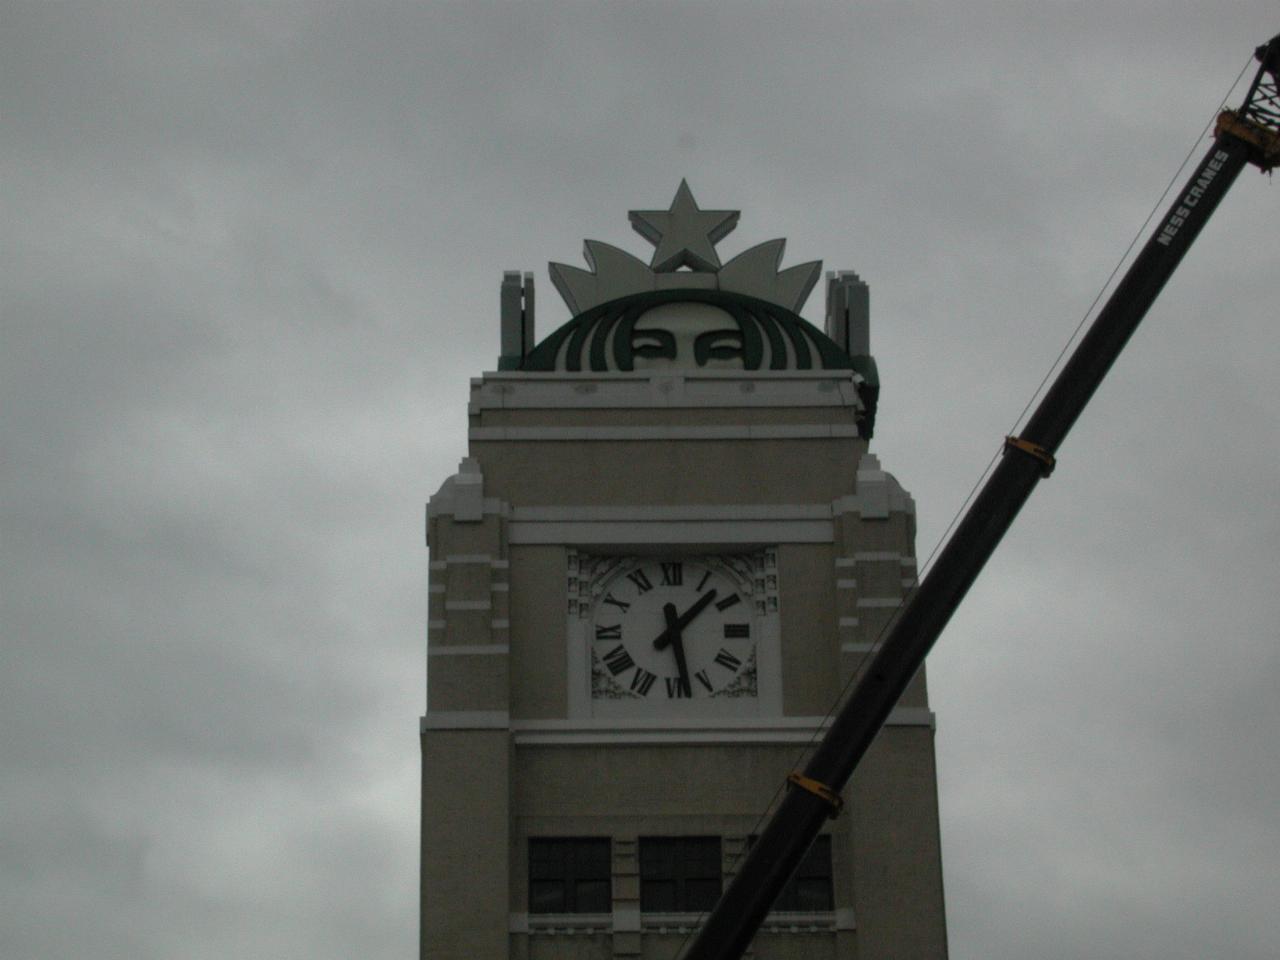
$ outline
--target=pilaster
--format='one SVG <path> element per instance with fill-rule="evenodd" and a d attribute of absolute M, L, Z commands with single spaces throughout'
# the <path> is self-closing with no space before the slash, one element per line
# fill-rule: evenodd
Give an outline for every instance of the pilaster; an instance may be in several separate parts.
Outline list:
<path fill-rule="evenodd" d="M 475 957 L 506 957 L 508 952 L 510 704 L 506 511 L 499 501 L 484 498 L 484 480 L 475 461 L 464 459 L 457 474 L 446 480 L 427 508 L 427 540 L 431 553 L 428 593 L 428 694 L 421 738 L 423 761 L 422 800 L 421 957 L 433 960 L 468 960 Z M 468 897 L 458 897 L 459 883 L 468 885 Z"/>

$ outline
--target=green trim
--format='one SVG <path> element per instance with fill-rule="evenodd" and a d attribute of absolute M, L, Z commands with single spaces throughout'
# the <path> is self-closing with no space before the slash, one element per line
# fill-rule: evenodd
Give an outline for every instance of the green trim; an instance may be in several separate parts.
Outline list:
<path fill-rule="evenodd" d="M 669 356 L 674 343 L 657 331 L 643 334 L 646 339 L 651 336 L 659 343 L 635 345 L 635 323 L 648 311 L 660 305 L 683 302 L 706 303 L 724 310 L 737 322 L 737 329 L 705 332 L 698 337 L 702 345 L 695 348 L 695 361 L 699 366 L 712 358 L 741 354 L 745 370 L 761 369 L 767 361 L 768 369 L 854 369 L 853 359 L 824 333 L 784 307 L 742 294 L 719 290 L 685 289 L 646 292 L 612 300 L 579 314 L 539 343 L 524 359 L 519 369 L 531 371 L 554 371 L 564 349 L 563 370 L 581 372 L 585 363 L 591 372 L 633 371 L 635 356 L 656 355 Z M 612 357 L 608 357 L 610 334 L 613 333 Z M 790 354 L 794 354 L 794 365 L 787 363 Z M 737 343 L 717 343 L 718 338 Z"/>
<path fill-rule="evenodd" d="M 705 303 L 724 310 L 735 321 L 737 327 L 705 331 L 695 336 L 692 362 L 700 368 L 710 360 L 740 356 L 745 370 L 825 369 L 857 371 L 864 379 L 858 390 L 866 409 L 861 425 L 869 439 L 874 425 L 879 384 L 875 361 L 869 356 L 852 357 L 822 331 L 781 305 L 737 293 L 700 288 L 642 292 L 603 303 L 579 314 L 545 338 L 518 364 L 518 370 L 582 372 L 634 371 L 637 357 L 676 357 L 675 337 L 667 330 L 634 330 L 638 321 L 653 308 L 670 303 Z"/>

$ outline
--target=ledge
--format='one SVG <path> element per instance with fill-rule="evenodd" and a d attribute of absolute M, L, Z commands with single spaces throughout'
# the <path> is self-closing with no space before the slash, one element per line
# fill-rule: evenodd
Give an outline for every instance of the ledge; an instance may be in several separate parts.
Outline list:
<path fill-rule="evenodd" d="M 857 438 L 861 434 L 856 426 L 841 424 L 801 424 L 759 425 L 660 425 L 638 426 L 511 426 L 471 427 L 467 436 L 472 442 L 497 441 L 658 441 L 689 440 L 702 442 L 716 440 L 752 440 Z"/>
<path fill-rule="evenodd" d="M 614 934 L 613 914 L 548 914 L 510 913 L 508 929 L 510 933 L 537 936 L 576 936 Z M 789 934 L 829 933 L 855 929 L 852 908 L 833 911 L 817 911 L 813 912 L 781 911 L 770 913 L 760 928 L 763 932 Z M 687 933 L 695 930 L 705 913 L 640 913 L 640 930 L 649 933 Z"/>
<path fill-rule="evenodd" d="M 790 407 L 839 407 L 861 409 L 864 404 L 858 392 L 859 375 L 853 370 L 759 371 L 671 369 L 629 372 L 583 373 L 515 371 L 488 372 L 472 380 L 468 413 L 474 416 L 487 409 L 596 409 Z"/>
<path fill-rule="evenodd" d="M 556 914 L 520 913 L 511 913 L 509 920 L 509 932 L 543 936 L 556 935 L 564 936 L 609 934 L 613 932 L 613 918 L 611 913 Z"/>
<path fill-rule="evenodd" d="M 645 745 L 734 744 L 751 745 L 808 743 L 829 726 L 822 717 L 810 716 L 791 717 L 737 718 L 730 720 L 701 718 L 637 720 L 620 720 L 616 718 L 595 718 L 579 720 L 513 720 L 511 726 L 516 747 L 616 745 Z M 890 714 L 885 726 L 936 728 L 935 714 L 928 708 L 897 707 Z"/>
<path fill-rule="evenodd" d="M 676 719 L 666 718 L 621 720 L 617 718 L 560 719 L 511 719 L 507 711 L 443 711 L 428 713 L 420 719 L 420 731 L 502 730 L 511 733 L 517 746 L 568 746 L 602 744 L 670 745 L 732 743 L 749 744 L 806 743 L 830 725 L 827 719 L 814 716 L 721 719 L 695 718 Z M 897 707 L 889 715 L 885 726 L 936 728 L 936 715 L 928 707 Z"/>

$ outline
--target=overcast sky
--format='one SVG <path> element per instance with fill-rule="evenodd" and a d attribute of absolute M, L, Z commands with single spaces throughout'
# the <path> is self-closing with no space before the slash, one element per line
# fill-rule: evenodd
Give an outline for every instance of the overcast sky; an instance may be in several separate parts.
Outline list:
<path fill-rule="evenodd" d="M 702 206 L 743 211 L 721 257 L 781 235 L 787 260 L 858 271 L 872 286 L 872 345 L 884 381 L 874 450 L 918 500 L 920 555 L 929 550 L 1253 50 L 1280 28 L 1276 3 L 521 4 L 517 5 L 81 4 L 8 0 L 0 17 L 3 598 L 0 668 L 0 957 L 408 959 L 417 952 L 418 716 L 423 712 L 426 584 L 422 504 L 464 456 L 468 378 L 495 367 L 500 271 L 536 271 L 541 334 L 569 318 L 545 275 L 549 259 L 578 264 L 584 236 L 649 255 L 626 210 L 665 207 L 685 176 Z M 1248 169 L 1191 251 L 931 658 L 948 919 L 954 958 L 1273 958 L 1280 938 L 1280 588 L 1277 186 Z M 822 322 L 817 292 L 804 314 Z"/>

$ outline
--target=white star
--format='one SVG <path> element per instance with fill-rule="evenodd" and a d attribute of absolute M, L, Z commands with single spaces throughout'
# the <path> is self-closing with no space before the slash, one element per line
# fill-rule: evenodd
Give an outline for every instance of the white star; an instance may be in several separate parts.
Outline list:
<path fill-rule="evenodd" d="M 694 270 L 714 272 L 721 267 L 714 245 L 736 227 L 740 212 L 735 210 L 699 210 L 686 181 L 682 180 L 669 210 L 633 210 L 628 213 L 634 229 L 657 247 L 650 265 L 655 272 L 672 272 L 684 265 Z"/>

